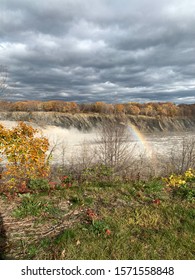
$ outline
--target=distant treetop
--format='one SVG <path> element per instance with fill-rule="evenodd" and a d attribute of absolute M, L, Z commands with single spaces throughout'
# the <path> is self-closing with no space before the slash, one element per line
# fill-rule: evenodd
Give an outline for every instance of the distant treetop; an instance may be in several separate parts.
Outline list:
<path fill-rule="evenodd" d="M 18 111 L 31 112 L 35 111 L 54 112 L 71 113 L 69 114 L 82 113 L 95 113 L 104 114 L 135 115 L 135 116 L 139 115 L 155 117 L 158 116 L 166 116 L 170 117 L 179 116 L 195 116 L 195 104 L 183 104 L 177 105 L 173 103 L 169 102 L 165 102 L 147 103 L 141 104 L 143 103 L 130 102 L 122 104 L 110 104 L 99 101 L 100 102 L 78 104 L 75 102 L 68 102 L 60 100 L 42 101 L 32 101 L 26 100 L 28 101 L 7 102 L 9 101 L 0 101 L 0 111 Z"/>

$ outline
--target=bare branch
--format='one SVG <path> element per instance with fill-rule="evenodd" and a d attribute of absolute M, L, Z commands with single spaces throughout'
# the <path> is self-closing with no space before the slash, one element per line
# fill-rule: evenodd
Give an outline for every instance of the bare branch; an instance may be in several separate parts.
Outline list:
<path fill-rule="evenodd" d="M 130 149 L 129 134 L 127 130 L 125 125 L 118 124 L 114 123 L 104 123 L 100 131 L 97 136 L 96 142 L 97 146 L 97 154 L 99 158 L 100 162 L 101 162 L 108 166 L 112 167 L 115 172 L 117 172 L 125 170 L 131 164 L 132 164 L 134 156 L 134 148 Z"/>
<path fill-rule="evenodd" d="M 166 157 L 164 160 L 164 166 L 165 174 L 170 174 L 172 173 L 181 174 L 183 173 L 190 168 L 195 168 L 195 141 L 193 137 L 187 137 L 187 136 L 180 139 L 171 147 L 171 149 L 169 155 L 170 156 L 166 155 Z"/>

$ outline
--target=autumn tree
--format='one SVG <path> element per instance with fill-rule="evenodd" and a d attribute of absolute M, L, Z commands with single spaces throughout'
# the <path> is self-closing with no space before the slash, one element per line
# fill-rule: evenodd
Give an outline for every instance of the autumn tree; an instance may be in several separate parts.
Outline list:
<path fill-rule="evenodd" d="M 1 161 L 3 161 L 4 168 L 1 175 L 2 181 L 10 188 L 17 188 L 21 182 L 26 182 L 31 179 L 42 178 L 47 177 L 49 173 L 49 162 L 47 159 L 47 153 L 49 146 L 49 142 L 45 137 L 37 135 L 38 131 L 32 127 L 21 122 L 15 127 L 10 129 L 5 128 L 3 125 L 0 125 L 0 145 Z"/>
<path fill-rule="evenodd" d="M 79 108 L 80 112 L 84 113 L 88 113 L 93 112 L 92 106 L 94 105 L 90 103 L 83 103 L 79 105 Z"/>
<path fill-rule="evenodd" d="M 115 113 L 118 114 L 123 114 L 125 111 L 124 105 L 122 104 L 116 104 L 114 105 Z"/>
<path fill-rule="evenodd" d="M 27 111 L 27 102 L 23 101 L 16 101 L 18 102 L 14 102 L 12 106 L 12 110 L 15 111 Z"/>
<path fill-rule="evenodd" d="M 120 116 L 124 116 L 126 114 L 135 115 L 135 116 L 139 115 L 152 116 L 150 117 L 163 116 L 171 117 L 178 116 L 195 116 L 195 104 L 183 104 L 177 105 L 171 102 L 155 102 L 143 103 L 131 102 L 123 104 L 110 104 L 100 101 L 93 103 L 89 103 L 77 104 L 76 102 L 72 102 L 61 100 L 52 100 L 46 101 L 28 100 L 26 101 L 9 102 L 3 101 L 0 102 L 0 110 L 33 112 L 34 111 L 58 112 L 74 114 L 79 112 L 86 113 L 112 114 L 116 114 Z"/>
<path fill-rule="evenodd" d="M 93 111 L 94 109 L 94 112 L 99 113 L 104 113 L 105 109 L 105 105 L 107 105 L 103 102 L 98 102 L 100 101 L 96 102 L 95 102 L 93 107 L 94 107 Z"/>
<path fill-rule="evenodd" d="M 168 108 L 167 109 L 168 115 L 172 117 L 179 115 L 178 114 L 179 109 L 178 108 L 174 103 L 168 102 L 165 104 L 164 103 L 164 107 Z"/>
<path fill-rule="evenodd" d="M 77 103 L 75 102 L 63 102 L 62 105 L 62 112 L 73 113 L 79 112 L 79 107 Z"/>
<path fill-rule="evenodd" d="M 151 104 L 144 104 L 143 108 L 142 106 L 141 114 L 148 116 L 153 116 L 154 112 L 153 107 Z"/>
<path fill-rule="evenodd" d="M 128 114 L 135 115 L 139 115 L 140 113 L 140 109 L 137 105 L 130 103 L 129 103 L 125 105 L 125 112 Z"/>
<path fill-rule="evenodd" d="M 169 102 L 164 102 L 166 103 L 160 103 L 157 109 L 159 115 L 164 116 L 173 117 L 178 115 L 179 113 L 179 107 L 177 106 L 173 103 Z"/>
<path fill-rule="evenodd" d="M 29 100 L 31 101 L 27 101 L 26 104 L 26 110 L 29 112 L 37 111 L 41 111 L 42 109 L 42 103 L 41 101 L 33 100 Z"/>
<path fill-rule="evenodd" d="M 178 107 L 179 111 L 179 115 L 184 116 L 190 116 L 192 114 L 190 106 L 185 104 L 179 104 Z"/>

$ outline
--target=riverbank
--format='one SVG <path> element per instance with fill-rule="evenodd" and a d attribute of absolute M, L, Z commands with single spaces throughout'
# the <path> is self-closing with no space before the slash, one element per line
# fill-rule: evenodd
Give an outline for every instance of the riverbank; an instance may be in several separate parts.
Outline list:
<path fill-rule="evenodd" d="M 0 240 L 1 258 L 10 259 L 119 259 L 193 259 L 194 254 L 193 237 L 195 232 L 194 223 L 195 173 L 194 156 L 194 138 L 184 144 L 181 155 L 178 153 L 179 149 L 174 145 L 176 153 L 166 154 L 167 162 L 161 176 L 156 171 L 158 160 L 162 163 L 162 158 L 152 156 L 151 160 L 140 157 L 136 159 L 125 148 L 128 142 L 120 140 L 123 135 L 120 127 L 105 128 L 109 136 L 108 140 L 99 142 L 99 161 L 93 162 L 95 154 L 90 151 L 89 145 L 85 145 L 80 156 L 74 147 L 72 161 L 68 164 L 65 149 L 61 149 L 62 162 L 51 166 L 46 165 L 38 166 L 40 155 L 40 141 L 33 141 L 32 128 L 21 123 L 15 130 L 8 131 L 2 128 L 2 145 L 12 147 L 7 150 L 9 163 L 2 174 L 0 187 Z M 115 144 L 110 147 L 109 153 L 102 148 L 107 147 L 107 143 Z M 111 155 L 115 155 L 117 150 L 117 157 L 112 161 L 108 161 Z M 20 160 L 20 155 L 26 155 L 24 160 Z M 18 165 L 12 164 L 14 156 Z M 115 142 L 111 140 L 114 132 Z M 36 144 L 36 149 L 28 149 L 29 147 L 33 148 Z M 141 139 L 143 145 L 147 143 Z M 151 149 L 148 145 L 144 149 Z"/>
<path fill-rule="evenodd" d="M 76 114 L 53 112 L 10 112 L 0 112 L 0 121 L 25 121 L 33 123 L 43 127 L 50 125 L 57 126 L 69 129 L 71 128 L 75 128 L 81 131 L 87 132 L 100 126 L 106 122 L 109 123 L 124 123 L 135 126 L 139 131 L 143 133 L 162 132 L 174 132 L 191 131 L 195 131 L 195 117 L 159 117 L 161 116 L 154 117 L 144 116 L 122 115 L 109 115 L 94 113 L 85 114 L 83 113 L 74 113 Z"/>

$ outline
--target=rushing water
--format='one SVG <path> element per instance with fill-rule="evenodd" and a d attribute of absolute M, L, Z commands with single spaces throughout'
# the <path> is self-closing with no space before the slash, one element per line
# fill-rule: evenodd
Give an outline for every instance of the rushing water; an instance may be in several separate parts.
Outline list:
<path fill-rule="evenodd" d="M 50 143 L 50 149 L 53 150 L 53 162 L 61 162 L 65 160 L 67 161 L 74 157 L 79 157 L 80 153 L 89 153 L 92 151 L 89 149 L 95 147 L 95 139 L 97 139 L 97 131 L 94 130 L 88 133 L 84 133 L 78 130 L 73 128 L 69 129 L 53 126 L 48 126 L 44 128 L 41 128 L 37 125 L 33 125 L 40 130 L 42 134 L 48 138 Z M 137 155 L 141 153 L 145 153 L 145 155 L 151 156 L 151 154 L 155 157 L 159 158 L 160 155 L 164 155 L 169 154 L 174 147 L 178 147 L 178 151 L 181 147 L 183 139 L 195 138 L 195 132 L 169 133 L 147 134 L 143 135 L 143 134 L 137 132 L 135 136 L 131 132 L 129 129 L 129 147 L 135 147 Z M 18 122 L 10 121 L 0 121 L 3 125 L 10 128 L 16 125 Z"/>
<path fill-rule="evenodd" d="M 151 134 L 146 135 L 146 138 L 148 142 L 149 142 L 151 147 L 153 147 L 154 152 L 158 154 L 165 154 L 170 152 L 171 150 L 176 148 L 177 146 L 178 148 L 178 152 L 182 147 L 183 143 L 187 142 L 190 139 L 195 139 L 195 132 L 175 132 L 169 133 L 171 132 L 167 133 Z"/>

